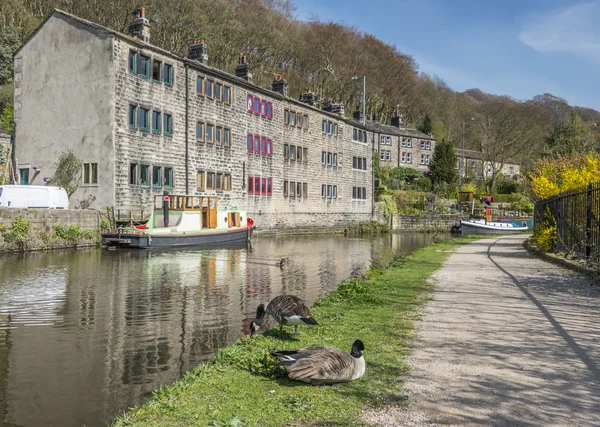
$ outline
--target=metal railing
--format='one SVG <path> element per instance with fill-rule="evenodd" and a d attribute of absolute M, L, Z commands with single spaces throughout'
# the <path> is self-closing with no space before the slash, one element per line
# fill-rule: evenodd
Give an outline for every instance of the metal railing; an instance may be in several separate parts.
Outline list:
<path fill-rule="evenodd" d="M 556 226 L 557 248 L 559 252 L 567 253 L 590 262 L 600 263 L 600 184 L 589 184 L 586 188 L 570 191 L 536 202 L 534 213 L 535 228 Z"/>

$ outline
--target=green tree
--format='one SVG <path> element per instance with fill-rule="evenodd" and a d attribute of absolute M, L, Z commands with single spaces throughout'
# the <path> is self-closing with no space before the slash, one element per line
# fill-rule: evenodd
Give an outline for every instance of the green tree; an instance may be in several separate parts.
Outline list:
<path fill-rule="evenodd" d="M 0 129 L 3 129 L 12 132 L 14 128 L 14 126 L 11 122 L 13 119 L 13 105 L 14 104 L 10 103 L 4 107 L 4 109 L 0 115 Z"/>
<path fill-rule="evenodd" d="M 436 145 L 432 160 L 430 166 L 430 170 L 429 175 L 434 186 L 434 190 L 440 188 L 441 184 L 454 185 L 456 182 L 458 177 L 456 169 L 457 159 L 455 153 L 453 144 L 445 139 L 444 139 Z"/>
<path fill-rule="evenodd" d="M 583 121 L 576 111 L 572 111 L 568 123 L 555 126 L 550 136 L 546 139 L 547 149 L 549 153 L 554 155 L 558 154 L 569 155 L 587 152 L 596 148 L 597 142 L 595 135 L 592 131 Z"/>
<path fill-rule="evenodd" d="M 427 113 L 424 118 L 423 122 L 417 129 L 423 133 L 428 134 L 432 133 L 433 129 L 433 126 L 432 121 L 428 113 Z"/>
<path fill-rule="evenodd" d="M 13 80 L 13 54 L 21 44 L 17 28 L 7 27 L 2 31 L 0 31 L 0 85 L 10 84 Z"/>
<path fill-rule="evenodd" d="M 57 162 L 55 175 L 49 179 L 49 182 L 54 185 L 59 186 L 65 189 L 69 197 L 76 191 L 79 185 L 81 172 L 81 161 L 70 149 L 69 151 L 61 153 Z"/>

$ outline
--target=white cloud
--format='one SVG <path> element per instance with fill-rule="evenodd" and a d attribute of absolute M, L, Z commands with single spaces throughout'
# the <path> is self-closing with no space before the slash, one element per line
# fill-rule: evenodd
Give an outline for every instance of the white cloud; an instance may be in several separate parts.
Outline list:
<path fill-rule="evenodd" d="M 544 53 L 567 53 L 574 54 L 595 62 L 600 61 L 600 27 L 597 23 L 600 19 L 600 2 L 593 2 L 576 5 L 555 13 L 537 19 L 531 20 L 524 25 L 519 35 L 520 41 L 535 50 Z"/>

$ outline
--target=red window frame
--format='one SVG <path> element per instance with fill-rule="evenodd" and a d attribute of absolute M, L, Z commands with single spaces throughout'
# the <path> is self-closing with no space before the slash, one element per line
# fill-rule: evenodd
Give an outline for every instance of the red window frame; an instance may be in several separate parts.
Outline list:
<path fill-rule="evenodd" d="M 256 115 L 260 115 L 260 105 L 261 101 L 258 97 L 254 97 L 254 102 L 253 106 L 254 114 Z"/>
<path fill-rule="evenodd" d="M 247 136 L 247 148 L 249 152 L 253 152 L 253 143 L 254 138 L 253 135 L 249 134 Z"/>
<path fill-rule="evenodd" d="M 264 100 L 261 100 L 260 105 L 260 115 L 263 117 L 267 117 L 266 108 L 266 104 L 268 103 Z"/>
<path fill-rule="evenodd" d="M 260 177 L 254 177 L 254 194 L 260 195 L 261 194 L 260 189 L 261 191 L 261 181 Z"/>
<path fill-rule="evenodd" d="M 261 151 L 260 151 L 262 155 L 266 155 L 267 153 L 267 141 L 265 137 L 262 137 L 261 140 Z"/>
<path fill-rule="evenodd" d="M 258 135 L 254 135 L 254 150 L 252 150 L 256 153 L 260 153 L 260 136 Z"/>
<path fill-rule="evenodd" d="M 272 195 L 272 178 L 268 178 L 267 181 L 267 193 L 268 195 Z"/>
<path fill-rule="evenodd" d="M 254 194 L 254 177 L 250 176 L 248 178 L 248 194 Z"/>
<path fill-rule="evenodd" d="M 271 157 L 273 153 L 273 149 L 272 140 L 268 139 L 267 142 L 267 154 L 270 158 Z"/>
<path fill-rule="evenodd" d="M 247 97 L 248 103 L 248 112 L 251 113 L 253 112 L 254 101 L 254 97 L 252 95 L 248 95 Z"/>
<path fill-rule="evenodd" d="M 273 115 L 273 111 L 272 104 L 273 103 L 269 102 L 267 104 L 267 112 L 266 116 L 268 119 L 272 119 Z"/>
<path fill-rule="evenodd" d="M 267 178 L 262 178 L 261 187 L 261 193 L 262 195 L 266 195 L 267 193 Z"/>

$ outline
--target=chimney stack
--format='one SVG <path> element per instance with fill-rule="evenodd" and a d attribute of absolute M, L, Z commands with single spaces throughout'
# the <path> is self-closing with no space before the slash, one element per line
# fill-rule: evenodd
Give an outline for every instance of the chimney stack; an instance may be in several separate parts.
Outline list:
<path fill-rule="evenodd" d="M 394 115 L 391 120 L 391 125 L 397 127 L 404 127 L 404 119 L 402 115 L 398 115 L 398 112 L 396 111 L 395 110 Z"/>
<path fill-rule="evenodd" d="M 206 45 L 203 39 L 199 41 L 195 41 L 193 45 L 190 48 L 189 55 L 189 59 L 197 61 L 204 65 L 208 65 L 208 57 Z"/>
<path fill-rule="evenodd" d="M 252 73 L 250 68 L 247 62 L 247 57 L 241 52 L 237 64 L 235 71 L 236 76 L 246 80 L 251 83 L 252 81 Z"/>
<path fill-rule="evenodd" d="M 276 75 L 274 80 L 272 82 L 272 91 L 280 93 L 287 98 L 288 94 L 288 84 L 287 80 L 283 79 L 281 75 Z"/>
<path fill-rule="evenodd" d="M 373 122 L 377 122 L 378 118 L 376 114 L 373 114 L 372 116 L 372 120 Z"/>
<path fill-rule="evenodd" d="M 128 34 L 133 37 L 137 38 L 143 42 L 150 43 L 150 25 L 148 20 L 145 16 L 145 8 L 141 8 L 134 11 L 132 15 L 132 20 L 129 24 L 128 29 Z"/>
<path fill-rule="evenodd" d="M 362 117 L 362 114 L 360 110 L 358 108 L 353 114 L 353 119 L 357 121 L 360 121 Z"/>
<path fill-rule="evenodd" d="M 339 115 L 344 118 L 344 110 L 345 106 L 343 101 L 337 102 L 330 101 L 325 105 L 325 110 L 334 114 Z"/>
<path fill-rule="evenodd" d="M 302 102 L 312 106 L 317 102 L 317 98 L 312 90 L 308 89 L 307 88 L 304 92 L 300 94 L 299 99 Z"/>

